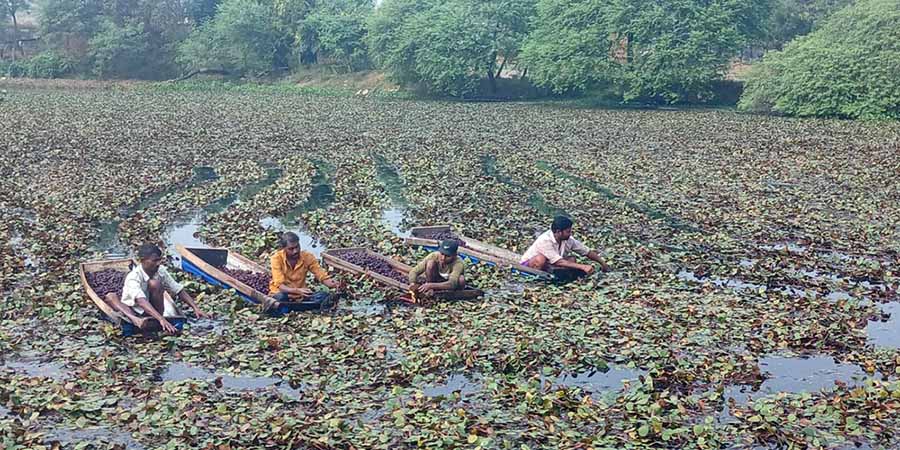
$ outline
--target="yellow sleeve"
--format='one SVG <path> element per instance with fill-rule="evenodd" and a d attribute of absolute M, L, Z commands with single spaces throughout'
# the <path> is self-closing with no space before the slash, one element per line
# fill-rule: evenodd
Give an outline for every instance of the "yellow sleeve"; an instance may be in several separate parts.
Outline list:
<path fill-rule="evenodd" d="M 309 253 L 305 253 L 304 257 L 307 261 L 307 265 L 310 272 L 312 272 L 316 279 L 320 282 L 324 281 L 330 278 L 330 276 L 326 270 L 322 268 L 315 256 Z"/>
<path fill-rule="evenodd" d="M 282 270 L 282 266 L 280 253 L 275 253 L 271 258 L 271 266 L 272 278 L 269 289 L 271 294 L 278 293 L 280 287 L 285 281 L 285 276 Z"/>

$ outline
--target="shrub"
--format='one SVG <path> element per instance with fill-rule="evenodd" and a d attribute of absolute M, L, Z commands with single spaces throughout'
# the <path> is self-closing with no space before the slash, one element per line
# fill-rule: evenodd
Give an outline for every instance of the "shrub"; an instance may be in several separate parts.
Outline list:
<path fill-rule="evenodd" d="M 804 116 L 850 118 L 900 118 L 900 26 L 900 7 L 896 0 L 861 0 L 829 17 L 819 29 L 788 44 L 783 51 L 771 52 L 751 70 L 739 107 L 744 110 L 781 113 L 789 115 Z"/>

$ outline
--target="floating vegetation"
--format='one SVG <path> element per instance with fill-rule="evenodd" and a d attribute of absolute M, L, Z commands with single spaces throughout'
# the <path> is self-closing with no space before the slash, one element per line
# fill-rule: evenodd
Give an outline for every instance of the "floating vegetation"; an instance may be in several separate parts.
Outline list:
<path fill-rule="evenodd" d="M 375 448 L 894 448 L 900 438 L 898 291 L 900 287 L 900 211 L 896 206 L 900 124 L 759 117 L 722 111 L 587 110 L 545 105 L 368 101 L 287 93 L 161 92 L 150 87 L 134 90 L 19 89 L 0 109 L 0 212 L 0 359 L 0 442 L 12 448 Z M 398 236 L 414 225 L 451 224 L 459 234 L 521 254 L 562 211 L 574 218 L 574 236 L 601 253 L 611 268 L 560 287 L 516 278 L 503 268 L 474 264 L 466 269 L 466 283 L 489 292 L 482 300 L 411 307 L 389 303 L 392 293 L 366 278 L 331 271 L 348 289 L 332 312 L 268 317 L 230 292 L 188 276 L 172 264 L 169 270 L 214 318 L 188 321 L 180 335 L 122 337 L 84 295 L 76 264 L 109 251 L 128 256 L 140 242 L 226 246 L 267 266 L 281 231 L 298 230 L 305 250 L 362 246 L 406 264 L 418 263 L 427 252 L 403 245 Z M 267 274 L 237 274 L 266 289 Z M 110 292 L 121 287 L 111 278 L 97 281 Z"/>

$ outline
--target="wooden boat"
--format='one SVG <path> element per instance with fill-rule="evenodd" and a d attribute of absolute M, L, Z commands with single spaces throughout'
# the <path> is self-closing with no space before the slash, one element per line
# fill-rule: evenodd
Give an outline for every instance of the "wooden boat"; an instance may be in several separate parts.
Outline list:
<path fill-rule="evenodd" d="M 451 225 L 438 225 L 436 226 L 424 226 L 411 228 L 409 237 L 403 239 L 409 245 L 425 248 L 431 251 L 436 251 L 439 245 L 439 241 L 426 237 L 438 232 L 452 232 L 465 242 L 465 246 L 460 246 L 458 251 L 460 256 L 476 264 L 483 263 L 492 266 L 509 267 L 514 273 L 528 277 L 533 277 L 550 281 L 553 277 L 551 273 L 531 268 L 520 264 L 522 256 L 511 251 L 476 240 L 458 233 L 454 232 Z"/>
<path fill-rule="evenodd" d="M 176 245 L 176 250 L 181 257 L 182 270 L 195 276 L 211 284 L 228 289 L 233 289 L 247 302 L 256 305 L 265 305 L 269 315 L 279 316 L 296 311 L 302 311 L 319 310 L 322 306 L 322 301 L 280 302 L 275 300 L 266 293 L 258 291 L 224 272 L 221 268 L 225 268 L 265 273 L 270 273 L 266 268 L 243 256 L 238 253 L 222 248 L 190 248 L 180 245 Z"/>
<path fill-rule="evenodd" d="M 381 284 L 395 289 L 405 294 L 409 292 L 410 286 L 406 281 L 402 282 L 367 269 L 352 263 L 343 258 L 344 254 L 352 252 L 363 252 L 382 260 L 402 274 L 404 279 L 413 268 L 410 266 L 364 248 L 342 248 L 340 249 L 328 250 L 322 253 L 323 261 L 333 268 L 354 274 L 364 275 L 373 279 Z M 444 300 L 461 300 L 477 298 L 483 295 L 483 291 L 476 289 L 464 289 L 449 291 L 435 291 L 435 297 Z"/>
<path fill-rule="evenodd" d="M 87 274 L 109 269 L 127 273 L 131 270 L 132 264 L 136 264 L 133 260 L 126 258 L 99 260 L 80 263 L 79 268 L 81 281 L 87 295 L 103 314 L 104 318 L 120 328 L 124 336 L 129 336 L 135 333 L 157 331 L 161 329 L 158 321 L 151 317 L 141 317 L 130 307 L 120 302 L 118 298 L 101 298 L 88 283 Z M 179 311 L 169 293 L 165 293 L 166 309 L 174 312 L 165 318 L 180 331 L 186 321 L 186 317 Z"/>

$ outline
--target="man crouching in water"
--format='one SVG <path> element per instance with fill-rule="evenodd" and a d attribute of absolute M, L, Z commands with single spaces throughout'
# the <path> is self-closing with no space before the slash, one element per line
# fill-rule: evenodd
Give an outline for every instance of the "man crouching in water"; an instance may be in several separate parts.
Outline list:
<path fill-rule="evenodd" d="M 160 249 L 152 244 L 142 244 L 138 250 L 137 255 L 139 262 L 126 276 L 121 297 L 121 303 L 132 308 L 140 316 L 149 316 L 157 320 L 165 333 L 174 334 L 178 331 L 165 317 L 175 315 L 174 306 L 165 301 L 165 295 L 167 291 L 173 298 L 178 298 L 192 308 L 197 318 L 210 318 L 210 315 L 202 311 L 194 300 L 178 282 L 174 280 L 162 264 L 164 260 Z"/>

